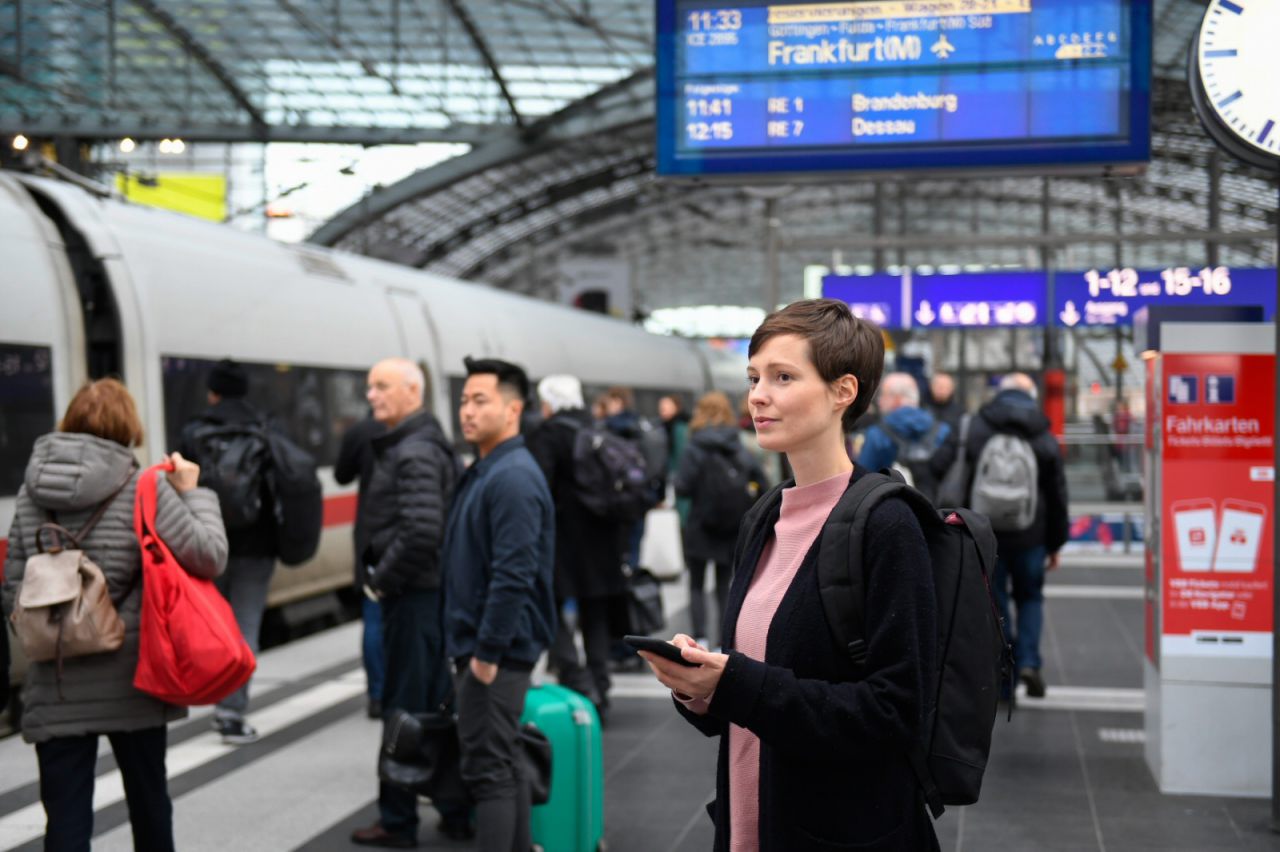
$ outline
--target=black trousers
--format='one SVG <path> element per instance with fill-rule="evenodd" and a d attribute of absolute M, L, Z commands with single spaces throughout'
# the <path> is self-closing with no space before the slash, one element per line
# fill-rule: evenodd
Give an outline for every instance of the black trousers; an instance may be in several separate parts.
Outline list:
<path fill-rule="evenodd" d="M 40 776 L 40 792 L 47 818 L 44 848 L 47 852 L 86 852 L 90 849 L 94 820 L 93 798 L 99 734 L 55 738 L 36 745 Z M 134 848 L 140 852 L 171 852 L 174 848 L 172 825 L 172 804 L 168 795 L 165 764 L 167 740 L 166 728 L 162 726 L 138 731 L 107 733 L 122 778 L 134 840 Z"/>
<path fill-rule="evenodd" d="M 382 600 L 382 635 L 385 658 L 385 673 L 382 698 L 384 717 L 398 709 L 416 713 L 432 711 L 448 699 L 451 688 L 450 673 L 444 655 L 442 596 L 440 590 L 413 590 Z M 416 837 L 419 823 L 417 794 L 386 783 L 380 783 L 378 798 L 381 824 L 389 833 Z M 438 801 L 436 806 L 443 816 L 466 810 L 466 806 Z"/>
<path fill-rule="evenodd" d="M 523 776 L 520 759 L 519 723 L 531 677 L 530 672 L 500 668 L 494 683 L 486 685 L 477 680 L 467 667 L 456 676 L 457 708 L 462 777 L 476 803 L 477 847 L 481 852 L 524 852 L 530 848 L 531 793 L 527 779 Z"/>
<path fill-rule="evenodd" d="M 552 651 L 561 684 L 586 696 L 596 704 L 606 704 L 611 683 L 608 669 L 611 648 L 610 625 L 610 599 L 602 597 L 578 599 L 578 628 L 582 630 L 586 664 L 586 669 L 582 665 L 575 642 L 575 631 L 565 620 L 562 607 L 558 619 L 557 630 Z"/>

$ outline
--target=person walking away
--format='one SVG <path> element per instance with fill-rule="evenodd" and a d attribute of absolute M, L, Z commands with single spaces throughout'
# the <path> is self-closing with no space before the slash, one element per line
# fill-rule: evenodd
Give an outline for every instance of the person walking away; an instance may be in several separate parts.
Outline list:
<path fill-rule="evenodd" d="M 522 368 L 504 361 L 468 359 L 459 415 L 463 437 L 475 447 L 477 460 L 462 477 L 450 514 L 443 552 L 446 569 L 446 648 L 454 663 L 462 777 L 476 803 L 478 848 L 483 852 L 527 852 L 530 848 L 530 788 L 519 767 L 519 724 L 534 663 L 553 640 L 556 622 L 553 586 L 555 521 L 552 497 L 545 478 L 517 430 L 529 383 Z"/>
<path fill-rule="evenodd" d="M 693 634 L 701 645 L 710 647 L 704 584 L 708 561 L 714 565 L 717 603 L 714 619 L 718 635 L 731 580 L 733 550 L 742 518 L 768 486 L 762 467 L 742 444 L 730 402 L 725 394 L 717 391 L 704 395 L 696 405 L 690 427 L 692 435 L 675 479 L 676 494 L 691 501 L 690 518 L 683 537 L 684 556 L 689 578 L 691 619 Z"/>
<path fill-rule="evenodd" d="M 946 424 L 936 421 L 930 413 L 920 408 L 919 387 L 914 377 L 906 373 L 897 372 L 886 374 L 880 388 L 878 403 L 881 416 L 880 422 L 868 428 L 856 462 L 872 472 L 892 467 L 902 473 L 907 482 L 932 500 L 935 496 L 938 482 L 930 465 L 931 459 L 950 431 Z"/>
<path fill-rule="evenodd" d="M 869 472 L 848 460 L 843 435 L 873 398 L 883 370 L 883 337 L 877 327 L 853 316 L 845 302 L 824 299 L 800 301 L 769 315 L 750 340 L 748 372 L 753 417 L 762 447 L 785 453 L 796 478 L 772 493 L 753 526 L 743 531 L 724 623 L 723 653 L 712 653 L 682 633 L 672 638 L 691 668 L 642 652 L 659 681 L 672 690 L 678 712 L 704 735 L 720 738 L 715 800 L 709 808 L 715 823 L 715 852 L 817 852 L 835 849 L 937 851 L 938 843 L 907 753 L 921 742 L 935 689 L 937 612 L 932 569 L 923 530 L 913 509 L 900 497 L 888 497 L 871 509 L 860 553 L 847 557 L 864 575 L 866 661 L 860 666 L 832 640 L 817 580 L 818 540 L 841 531 L 823 527 L 844 494 Z"/>
<path fill-rule="evenodd" d="M 607 716 L 609 704 L 610 613 L 613 602 L 627 593 L 621 565 L 625 531 L 620 523 L 592 514 L 579 498 L 576 485 L 575 443 L 580 430 L 592 427 L 592 419 L 584 407 L 580 380 L 571 375 L 555 375 L 544 378 L 537 387 L 544 419 L 538 430 L 528 437 L 528 448 L 545 476 L 555 506 L 555 600 L 558 617 L 552 656 L 561 684 L 581 693 L 594 703 L 603 723 Z M 583 670 L 575 641 L 576 628 L 582 632 L 587 667 Z"/>
<path fill-rule="evenodd" d="M 381 629 L 382 613 L 381 606 L 376 597 L 363 595 L 364 575 L 363 554 L 369 543 L 364 499 L 374 464 L 372 440 L 386 432 L 385 427 L 370 415 L 347 428 L 343 434 L 334 468 L 334 477 L 339 486 L 357 482 L 357 509 L 354 528 L 355 567 L 354 582 L 362 603 L 362 663 L 366 673 L 367 689 L 367 716 L 372 719 L 382 719 L 382 698 L 385 675 Z"/>
<path fill-rule="evenodd" d="M 673 481 L 676 474 L 688 440 L 690 417 L 683 409 L 680 399 L 672 394 L 659 399 L 659 416 L 666 432 L 668 451 L 667 476 L 669 481 Z M 675 503 L 682 531 L 687 524 L 690 507 L 689 499 L 677 497 Z"/>
<path fill-rule="evenodd" d="M 15 505 L 0 601 L 6 621 L 13 611 L 23 581 L 27 559 L 38 552 L 37 533 L 50 520 L 73 532 L 83 529 L 99 508 L 105 512 L 78 544 L 102 570 L 111 599 L 125 629 L 123 645 L 115 651 L 79 656 L 56 662 L 31 662 L 26 672 L 22 736 L 36 747 L 40 781 L 40 799 L 47 817 L 45 850 L 88 850 L 93 835 L 95 779 L 99 736 L 107 736 L 121 775 L 136 849 L 160 852 L 174 849 L 171 800 L 168 793 L 165 764 L 167 723 L 185 717 L 187 709 L 164 703 L 132 687 L 139 651 L 139 622 L 142 598 L 142 557 L 133 526 L 135 490 L 141 475 L 132 451 L 143 441 L 143 429 L 132 397 L 119 381 L 102 378 L 77 391 L 55 432 L 37 438 Z M 199 468 L 179 453 L 171 455 L 175 470 L 158 479 L 156 531 L 180 564 L 193 575 L 211 580 L 222 572 L 227 559 L 227 542 L 215 493 L 198 485 Z"/>
<path fill-rule="evenodd" d="M 1039 698 L 1047 694 L 1040 651 L 1046 570 L 1057 569 L 1060 550 L 1068 538 L 1068 498 L 1061 448 L 1037 402 L 1036 384 L 1029 376 L 1015 372 L 1002 378 L 996 398 L 982 407 L 971 422 L 965 446 L 960 448 L 955 434 L 940 449 L 933 462 L 934 473 L 947 471 L 960 451 L 966 452 L 970 473 L 968 506 L 987 515 L 996 534 L 998 549 L 993 581 L 1008 640 L 1013 646 L 1018 675 L 1029 697 Z M 1016 623 L 1010 619 L 1009 599 L 1011 592 L 1016 612 Z"/>
<path fill-rule="evenodd" d="M 604 425 L 609 431 L 635 444 L 645 457 L 652 495 L 651 505 L 656 506 L 661 502 L 665 493 L 665 473 L 669 455 L 665 439 L 665 432 L 639 416 L 635 410 L 634 393 L 630 387 L 614 386 L 607 390 L 604 399 L 606 414 Z M 628 532 L 625 554 L 626 564 L 632 567 L 639 567 L 641 547 L 647 520 L 642 517 L 633 524 Z"/>
<path fill-rule="evenodd" d="M 419 714 L 438 709 L 449 698 L 449 675 L 445 658 L 442 616 L 442 567 L 440 551 L 450 497 L 458 475 L 458 462 L 437 420 L 424 406 L 425 376 L 410 359 L 392 358 L 377 363 L 369 372 L 367 397 L 374 418 L 387 431 L 371 440 L 372 460 L 367 481 L 363 483 L 361 570 L 365 592 L 380 601 L 385 670 L 382 700 L 384 719 L 397 709 Z M 379 821 L 353 832 L 350 840 L 359 845 L 400 848 L 417 846 L 419 822 L 417 795 L 383 781 L 379 786 Z M 442 817 L 438 830 L 454 839 L 470 835 L 468 807 L 463 803 L 433 802 Z"/>
<path fill-rule="evenodd" d="M 249 376 L 242 365 L 228 358 L 216 363 L 207 377 L 209 407 L 186 424 L 182 430 L 179 451 L 202 469 L 202 484 L 217 492 L 230 546 L 226 570 L 214 583 L 229 603 L 243 637 L 255 655 L 259 652 L 261 625 L 278 553 L 274 499 L 266 479 L 271 464 L 268 446 L 260 431 L 269 427 L 265 415 L 245 399 L 249 392 Z M 250 694 L 249 682 L 216 705 L 212 720 L 224 743 L 239 745 L 257 741 L 259 732 L 246 720 Z"/>

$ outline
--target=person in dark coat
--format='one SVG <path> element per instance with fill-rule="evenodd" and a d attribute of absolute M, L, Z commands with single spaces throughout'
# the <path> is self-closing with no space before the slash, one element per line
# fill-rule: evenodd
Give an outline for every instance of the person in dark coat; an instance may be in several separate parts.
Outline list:
<path fill-rule="evenodd" d="M 939 849 L 908 755 L 922 740 L 935 688 L 937 603 L 924 533 L 912 509 L 898 497 L 884 500 L 871 512 L 859 562 L 865 578 L 867 660 L 860 668 L 833 642 L 818 587 L 816 543 L 832 510 L 855 480 L 868 474 L 849 460 L 842 435 L 873 398 L 883 369 L 883 339 L 877 327 L 853 316 L 845 302 L 824 299 L 797 302 L 768 316 L 750 341 L 748 371 L 753 418 L 763 447 L 786 453 L 796 479 L 773 493 L 753 529 L 743 530 L 724 624 L 723 653 L 710 652 L 682 633 L 672 639 L 691 668 L 642 652 L 658 679 L 672 690 L 677 711 L 703 734 L 720 738 L 715 801 L 707 808 L 715 823 L 715 852 L 824 852 L 837 849 L 907 852 Z"/>
<path fill-rule="evenodd" d="M 1069 528 L 1067 488 L 1061 447 L 1037 401 L 1035 382 L 1024 373 L 1011 373 L 1001 380 L 999 393 L 972 418 L 964 448 L 969 464 L 969 479 L 964 493 L 971 494 L 978 461 L 986 444 L 997 434 L 1014 434 L 1027 440 L 1037 461 L 1037 495 L 1035 515 L 1029 527 L 1018 531 L 996 530 L 997 560 L 993 584 L 1009 641 L 1013 644 L 1019 679 L 1026 684 L 1028 697 L 1041 699 L 1047 692 L 1041 669 L 1040 643 L 1044 603 L 1043 588 L 1047 571 L 1058 568 L 1060 550 L 1068 539 Z M 949 469 L 960 450 L 955 433 L 930 460 L 935 473 Z M 1010 586 L 1016 610 L 1016 628 L 1009 615 Z"/>
<path fill-rule="evenodd" d="M 930 398 L 929 409 L 935 419 L 947 424 L 950 430 L 954 431 L 958 429 L 960 420 L 965 412 L 964 407 L 958 397 L 954 378 L 946 372 L 937 372 L 930 378 Z"/>
<path fill-rule="evenodd" d="M 580 381 L 575 376 L 555 375 L 544 378 L 537 387 L 544 418 L 539 428 L 528 439 L 528 447 L 545 476 L 556 507 L 555 594 L 559 617 L 552 655 L 559 674 L 560 683 L 585 695 L 595 704 L 603 722 L 608 710 L 610 639 L 610 614 L 612 603 L 626 593 L 626 582 L 621 569 L 626 530 L 621 523 L 593 515 L 577 497 L 575 483 L 574 443 L 580 429 L 592 426 L 592 419 L 584 407 Z M 574 638 L 577 627 L 582 631 L 587 668 L 581 666 Z"/>
<path fill-rule="evenodd" d="M 225 572 L 214 582 L 230 604 L 244 639 L 255 654 L 259 651 L 260 632 L 278 552 L 274 500 L 264 475 L 258 486 L 262 503 L 257 519 L 247 526 L 227 529 L 229 553 Z M 201 433 L 211 427 L 236 426 L 262 426 L 275 429 L 264 413 L 246 400 L 249 390 L 248 374 L 242 365 L 230 359 L 223 359 L 214 365 L 207 378 L 209 407 L 185 425 L 182 432 L 179 450 L 183 456 L 206 468 L 216 465 L 218 443 L 201 441 Z M 247 744 L 258 740 L 258 731 L 246 720 L 251 684 L 247 683 L 215 706 L 214 723 L 224 743 Z M 229 511 L 223 506 L 224 517 Z"/>
<path fill-rule="evenodd" d="M 358 482 L 356 515 L 353 535 L 355 551 L 354 570 L 355 589 L 362 590 L 364 566 L 361 556 L 367 546 L 369 537 L 363 502 L 374 465 L 373 439 L 385 433 L 386 428 L 371 416 L 353 424 L 343 433 L 334 469 L 334 479 L 340 485 L 347 485 L 354 481 Z M 382 697 L 385 675 L 381 627 L 382 613 L 380 603 L 374 598 L 361 594 L 362 606 L 362 661 L 366 674 L 368 703 L 367 714 L 369 718 L 382 719 Z"/>
<path fill-rule="evenodd" d="M 374 417 L 387 431 L 371 440 L 372 461 L 363 485 L 358 545 L 364 590 L 380 601 L 385 668 L 382 707 L 385 716 L 398 709 L 421 714 L 435 709 L 448 699 L 450 689 L 442 614 L 442 573 L 440 553 L 452 491 L 459 474 L 457 460 L 436 418 L 424 408 L 425 379 L 420 368 L 408 359 L 394 358 L 377 363 L 369 372 L 367 397 Z M 416 793 L 383 782 L 379 789 L 379 822 L 353 832 L 350 840 L 361 845 L 410 848 L 417 845 L 419 819 Z M 442 816 L 441 831 L 453 837 L 469 832 L 469 817 L 464 804 L 436 801 L 435 806 Z"/>
<path fill-rule="evenodd" d="M 732 407 L 726 395 L 717 391 L 704 395 L 697 403 L 690 426 L 691 436 L 675 478 L 676 494 L 691 500 L 689 519 L 683 530 L 683 549 L 689 580 L 692 629 L 700 644 L 707 644 L 709 635 L 704 584 L 708 561 L 714 564 L 717 606 L 713 619 L 718 631 L 729 589 L 733 566 L 733 550 L 737 535 L 737 523 L 724 520 L 724 513 L 736 510 L 716 503 L 711 480 L 720 469 L 710 463 L 714 455 L 727 457 L 747 472 L 748 480 L 756 484 L 756 494 L 763 494 L 768 487 L 762 467 L 741 442 Z"/>

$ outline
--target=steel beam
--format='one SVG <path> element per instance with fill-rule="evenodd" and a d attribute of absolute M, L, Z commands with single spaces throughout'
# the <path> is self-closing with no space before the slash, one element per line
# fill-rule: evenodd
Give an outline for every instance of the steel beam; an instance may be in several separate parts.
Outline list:
<path fill-rule="evenodd" d="M 160 8 L 154 0 L 130 0 L 184 47 L 219 82 L 241 109 L 248 114 L 257 139 L 265 139 L 268 126 L 266 118 L 228 71 L 212 54 L 206 47 L 202 44 L 168 12 Z"/>
<path fill-rule="evenodd" d="M 447 127 L 395 128 L 388 127 L 268 125 L 261 131 L 247 124 L 206 124 L 180 119 L 170 123 L 161 115 L 112 120 L 100 117 L 62 116 L 43 116 L 28 122 L 15 115 L 0 117 L 0 134 L 23 133 L 31 137 L 74 136 L 87 139 L 114 139 L 128 136 L 137 140 L 154 140 L 178 136 L 186 141 L 223 142 L 285 142 L 375 145 L 394 144 L 414 144 L 432 142 L 478 145 L 493 139 L 496 134 L 510 133 L 511 127 L 503 125 L 454 124 Z"/>
<path fill-rule="evenodd" d="M 476 23 L 460 0 L 446 0 L 448 7 L 466 32 L 488 67 L 503 97 L 507 103 L 516 125 L 521 128 L 525 127 L 525 122 L 515 103 L 494 55 Z"/>

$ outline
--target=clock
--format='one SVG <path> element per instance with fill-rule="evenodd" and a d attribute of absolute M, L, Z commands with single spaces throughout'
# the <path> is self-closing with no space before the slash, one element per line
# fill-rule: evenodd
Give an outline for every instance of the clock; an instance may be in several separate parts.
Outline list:
<path fill-rule="evenodd" d="M 1218 144 L 1240 159 L 1269 170 L 1280 172 L 1280 0 L 1212 0 L 1205 13 L 1189 60 L 1188 74 L 1193 103 L 1203 125 Z"/>

